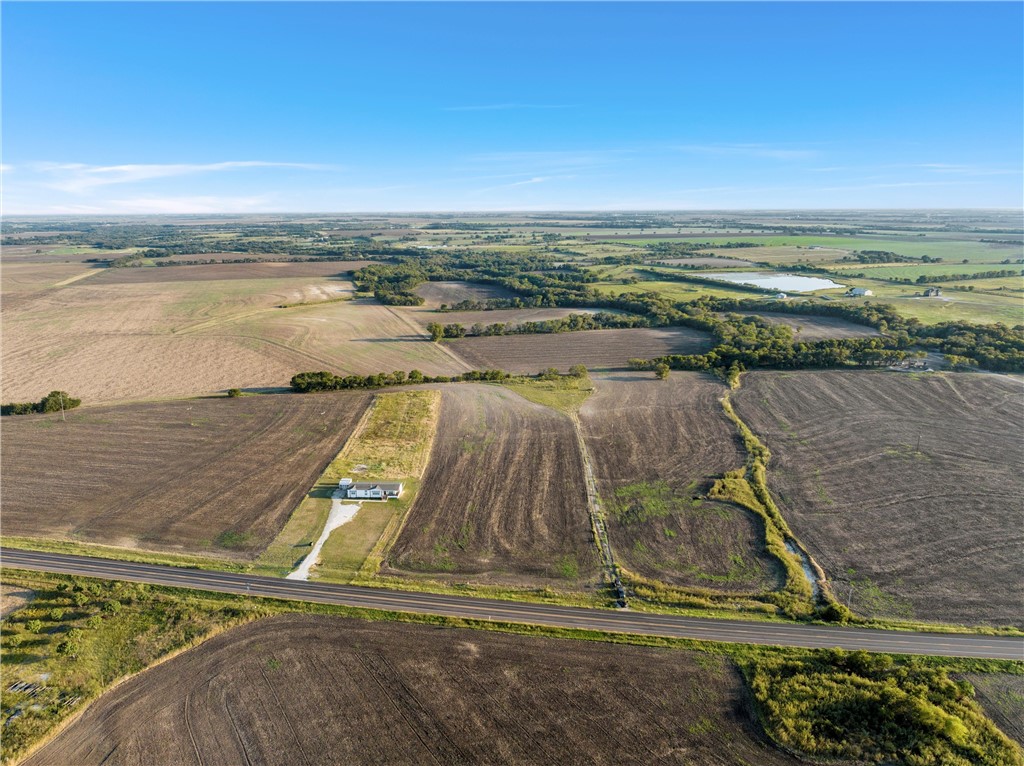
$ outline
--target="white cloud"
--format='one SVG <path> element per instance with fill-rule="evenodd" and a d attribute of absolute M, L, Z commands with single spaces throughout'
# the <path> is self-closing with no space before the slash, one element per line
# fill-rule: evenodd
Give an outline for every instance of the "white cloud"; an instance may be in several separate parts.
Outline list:
<path fill-rule="evenodd" d="M 780 160 L 786 160 L 807 159 L 820 156 L 820 151 L 814 149 L 800 148 L 792 148 L 754 143 L 742 143 L 726 144 L 690 144 L 677 146 L 676 149 L 680 151 L 700 154 L 715 155 L 745 156 L 750 157 Z"/>
<path fill-rule="evenodd" d="M 201 196 L 181 197 L 148 197 L 113 200 L 102 203 L 103 213 L 142 214 L 183 214 L 273 212 L 270 198 L 264 195 L 249 197 Z"/>
<path fill-rule="evenodd" d="M 51 180 L 42 182 L 45 187 L 71 193 L 82 193 L 97 187 L 189 175 L 220 172 L 251 168 L 287 168 L 311 170 L 330 170 L 333 166 L 303 163 L 256 161 L 229 161 L 216 163 L 198 164 L 181 163 L 177 164 L 132 164 L 101 166 L 78 163 L 36 163 L 32 168 Z"/>

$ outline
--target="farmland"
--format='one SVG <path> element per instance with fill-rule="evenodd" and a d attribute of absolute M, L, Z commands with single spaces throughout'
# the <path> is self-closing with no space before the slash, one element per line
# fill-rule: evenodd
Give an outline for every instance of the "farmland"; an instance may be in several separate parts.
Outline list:
<path fill-rule="evenodd" d="M 648 358 L 668 354 L 695 353 L 707 348 L 707 334 L 686 328 L 667 328 L 594 330 L 566 333 L 463 338 L 445 343 L 473 369 L 500 369 L 514 373 L 532 373 L 551 367 L 564 371 L 575 364 L 582 364 L 591 369 L 626 368 L 628 359 L 636 357 Z"/>
<path fill-rule="evenodd" d="M 1019 575 L 1019 553 L 1024 537 L 1019 521 L 1019 499 L 1024 492 L 1022 436 L 1019 427 L 1021 381 L 1003 376 L 831 371 L 790 373 L 756 372 L 748 374 L 733 398 L 737 413 L 773 451 L 767 478 L 780 508 L 795 533 L 826 572 L 838 596 L 858 613 L 872 616 L 901 617 L 966 624 L 1019 625 L 1024 588 Z"/>
<path fill-rule="evenodd" d="M 512 292 L 496 286 L 453 281 L 435 281 L 422 284 L 414 292 L 425 300 L 424 306 L 432 309 L 444 305 L 450 305 L 467 300 L 486 300 L 492 298 L 504 298 L 515 297 Z"/>
<path fill-rule="evenodd" d="M 640 372 L 600 376 L 595 380 L 596 392 L 583 406 L 579 416 L 609 520 L 609 532 L 618 563 L 634 573 L 673 584 L 746 591 L 775 588 L 778 576 L 771 558 L 764 551 L 762 523 L 747 511 L 731 505 L 702 498 L 716 477 L 744 464 L 745 455 L 718 401 L 728 390 L 710 376 L 694 373 L 674 373 L 666 380 L 654 380 Z"/>
<path fill-rule="evenodd" d="M 333 278 L 311 276 L 240 278 L 239 273 L 262 269 L 271 274 L 326 264 L 283 263 L 108 270 L 66 286 L 23 295 L 4 311 L 3 378 L 5 397 L 32 400 L 57 387 L 72 392 L 89 403 L 188 396 L 220 391 L 230 387 L 269 388 L 285 386 L 292 375 L 303 369 L 332 369 L 346 373 L 370 374 L 385 370 L 419 368 L 430 375 L 465 370 L 465 364 L 440 347 L 425 341 L 420 327 L 400 312 L 369 299 L 323 302 L 354 295 L 351 283 Z M 234 278 L 203 280 L 203 274 L 219 275 L 231 269 Z M 283 310 L 277 306 L 308 302 L 315 304 Z M 332 263 L 331 272 L 343 264 Z"/>
<path fill-rule="evenodd" d="M 319 396 L 272 395 L 86 408 L 70 411 L 63 423 L 59 414 L 26 416 L 5 422 L 2 467 L 4 478 L 4 532 L 8 535 L 67 539 L 151 550 L 189 552 L 228 558 L 249 558 L 263 548 L 283 526 L 289 514 L 347 438 L 370 399 L 365 393 L 346 392 Z"/>
<path fill-rule="evenodd" d="M 366 567 L 366 576 L 375 574 L 380 554 L 370 557 L 378 548 L 391 544 L 416 495 L 418 482 L 426 467 L 438 417 L 440 394 L 432 389 L 377 394 L 362 427 L 328 465 L 311 491 L 289 520 L 281 533 L 258 563 L 281 575 L 294 567 L 296 550 L 303 557 L 322 529 L 331 506 L 330 497 L 342 477 L 360 481 L 402 481 L 406 489 L 401 498 L 384 502 L 363 502 L 355 517 L 332 533 L 322 549 L 319 564 L 312 570 L 315 578 L 337 581 L 351 581 Z"/>
<path fill-rule="evenodd" d="M 437 436 L 420 492 L 386 564 L 394 572 L 412 574 L 422 573 L 507 584 L 529 584 L 542 580 L 554 580 L 566 587 L 596 578 L 596 551 L 591 536 L 581 458 L 571 420 L 555 411 L 527 401 L 503 387 L 468 384 L 444 389 Z"/>
<path fill-rule="evenodd" d="M 816 316 L 811 315 L 775 314 L 767 312 L 756 314 L 749 312 L 737 312 L 743 316 L 756 316 L 769 323 L 789 326 L 793 330 L 795 342 L 812 341 L 830 338 L 862 338 L 879 336 L 879 332 L 873 328 L 847 321 L 840 318 Z"/>
<path fill-rule="evenodd" d="M 295 615 L 261 620 L 233 630 L 122 684 L 26 761 L 26 766 L 54 763 L 100 764 L 112 766 L 173 760 L 183 763 L 454 763 L 588 763 L 599 764 L 698 763 L 712 766 L 796 763 L 794 759 L 771 748 L 757 730 L 736 670 L 723 659 L 672 650 L 575 642 L 392 623 L 368 623 L 344 618 Z"/>

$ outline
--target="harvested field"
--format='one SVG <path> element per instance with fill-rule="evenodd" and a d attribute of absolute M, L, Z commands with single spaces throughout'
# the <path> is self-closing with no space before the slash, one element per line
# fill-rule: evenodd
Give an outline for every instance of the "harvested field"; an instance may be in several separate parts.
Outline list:
<path fill-rule="evenodd" d="M 0 583 L 0 619 L 5 618 L 14 612 L 31 602 L 34 596 L 34 592 L 29 589 L 15 585 L 9 585 L 5 583 Z"/>
<path fill-rule="evenodd" d="M 443 304 L 451 305 L 466 300 L 485 300 L 493 298 L 507 298 L 515 296 L 512 292 L 499 286 L 472 283 L 460 281 L 430 281 L 422 284 L 416 288 L 414 292 L 425 300 L 424 307 L 435 308 Z"/>
<path fill-rule="evenodd" d="M 672 584 L 744 591 L 773 589 L 778 583 L 775 561 L 765 552 L 763 523 L 750 512 L 730 504 L 702 499 L 716 477 L 743 465 L 745 457 L 734 428 L 718 400 L 728 392 L 724 385 L 710 376 L 691 372 L 672 372 L 667 380 L 654 380 L 649 372 L 594 376 L 596 391 L 584 404 L 579 416 L 608 519 L 609 532 L 617 560 L 631 572 Z"/>
<path fill-rule="evenodd" d="M 572 421 L 551 409 L 531 402 L 502 387 L 464 384 L 444 389 L 438 430 L 424 480 L 402 531 L 387 559 L 387 567 L 397 572 L 440 574 L 493 582 L 528 584 L 540 578 L 572 585 L 597 578 L 597 552 L 591 536 L 582 463 Z"/>
<path fill-rule="evenodd" d="M 272 395 L 231 399 L 223 398 L 72 410 L 63 423 L 58 415 L 34 415 L 5 418 L 1 469 L 4 477 L 3 531 L 6 535 L 68 539 L 147 549 L 197 552 L 233 557 L 251 557 L 271 541 L 297 504 L 344 443 L 369 401 L 369 395 L 358 391 L 318 395 Z"/>
<path fill-rule="evenodd" d="M 372 263 L 372 261 L 284 262 L 225 263 L 166 267 L 129 268 L 106 269 L 97 282 L 101 284 L 137 284 L 153 282 L 200 281 L 210 281 L 243 279 L 342 278 L 347 279 L 351 272 Z"/>
<path fill-rule="evenodd" d="M 564 372 L 576 364 L 583 364 L 592 370 L 625 368 L 629 358 L 649 358 L 669 354 L 686 354 L 699 353 L 709 347 L 709 336 L 705 333 L 687 328 L 674 327 L 668 328 L 616 329 L 546 334 L 474 337 L 444 342 L 473 369 L 501 369 L 512 373 L 531 374 L 552 366 Z"/>
<path fill-rule="evenodd" d="M 575 308 L 548 308 L 504 309 L 485 311 L 440 312 L 428 307 L 402 307 L 397 309 L 424 328 L 430 323 L 435 322 L 443 324 L 458 323 L 468 328 L 477 323 L 487 325 L 496 323 L 519 324 L 531 321 L 542 321 L 552 319 L 559 319 L 572 314 L 596 313 L 597 309 Z"/>
<path fill-rule="evenodd" d="M 814 341 L 828 339 L 861 338 L 880 336 L 879 332 L 873 328 L 848 321 L 840 318 L 776 313 L 736 312 L 742 316 L 757 316 L 769 323 L 787 325 L 793 330 L 795 341 Z"/>
<path fill-rule="evenodd" d="M 1024 494 L 1024 435 L 1019 427 L 1023 388 L 1019 379 L 988 374 L 930 374 L 831 371 L 790 373 L 758 372 L 747 374 L 733 399 L 737 413 L 773 451 L 768 471 L 769 485 L 793 531 L 823 568 L 844 602 L 852 587 L 852 607 L 857 613 L 969 624 L 1023 625 L 1024 583 L 1020 576 L 1020 551 L 1024 542 L 1024 527 L 1020 523 L 1020 499 Z"/>
<path fill-rule="evenodd" d="M 1008 737 L 1024 747 L 1024 676 L 1004 673 L 979 673 L 962 676 L 975 688 L 977 701 L 988 715 Z"/>
<path fill-rule="evenodd" d="M 789 764 L 798 761 L 772 748 L 756 728 L 738 672 L 721 658 L 673 650 L 557 640 L 387 622 L 375 623 L 334 617 L 289 616 L 262 620 L 221 635 L 118 686 L 24 763 L 129 766 L 158 763 L 199 764 L 425 764 L 698 764 L 705 766 Z"/>
<path fill-rule="evenodd" d="M 704 256 L 705 257 L 697 256 L 690 258 L 673 258 L 653 261 L 656 264 L 679 265 L 684 266 L 711 266 L 723 268 L 742 267 L 748 267 L 753 265 L 752 261 L 733 258 Z"/>
<path fill-rule="evenodd" d="M 343 374 L 419 369 L 428 374 L 451 374 L 468 368 L 447 349 L 429 342 L 420 327 L 401 312 L 366 299 L 337 302 L 324 302 L 354 294 L 351 282 L 310 277 L 173 281 L 174 275 L 185 267 L 142 270 L 166 281 L 131 284 L 102 284 L 105 272 L 57 289 L 36 291 L 14 306 L 4 305 L 3 386 L 7 400 L 35 400 L 54 388 L 65 389 L 89 403 L 176 397 L 210 393 L 233 387 L 263 389 L 285 386 L 298 371 L 324 369 Z M 279 305 L 322 301 L 324 304 L 281 309 Z M 246 267 L 306 266 L 302 264 L 242 264 Z M 194 267 L 200 269 L 235 269 L 235 265 Z"/>

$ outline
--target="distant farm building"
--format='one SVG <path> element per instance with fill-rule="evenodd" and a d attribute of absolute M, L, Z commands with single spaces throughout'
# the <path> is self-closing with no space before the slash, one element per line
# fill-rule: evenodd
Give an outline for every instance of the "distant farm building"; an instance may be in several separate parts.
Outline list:
<path fill-rule="evenodd" d="M 788 298 L 787 294 L 783 292 L 779 292 L 773 297 L 777 300 L 785 300 Z"/>
<path fill-rule="evenodd" d="M 867 288 L 863 288 L 855 287 L 856 288 L 851 288 L 847 291 L 846 295 L 852 297 L 871 296 L 873 295 L 873 291 Z"/>
<path fill-rule="evenodd" d="M 937 287 L 930 287 L 925 289 L 924 293 L 924 297 L 941 297 L 942 295 L 941 288 Z"/>
<path fill-rule="evenodd" d="M 339 488 L 344 498 L 353 499 L 386 500 L 400 497 L 404 489 L 403 483 L 397 482 L 355 482 L 346 478 L 339 481 Z"/>

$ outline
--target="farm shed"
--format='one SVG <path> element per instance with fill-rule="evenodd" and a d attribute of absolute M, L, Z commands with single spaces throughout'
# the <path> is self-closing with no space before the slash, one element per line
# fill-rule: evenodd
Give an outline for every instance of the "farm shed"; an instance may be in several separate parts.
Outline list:
<path fill-rule="evenodd" d="M 404 488 L 401 482 L 354 482 L 350 479 L 342 479 L 339 483 L 339 488 L 347 499 L 363 499 L 384 500 L 400 497 Z"/>
<path fill-rule="evenodd" d="M 865 288 L 856 287 L 850 289 L 845 295 L 853 297 L 868 296 L 873 296 L 873 291 L 869 289 Z"/>

